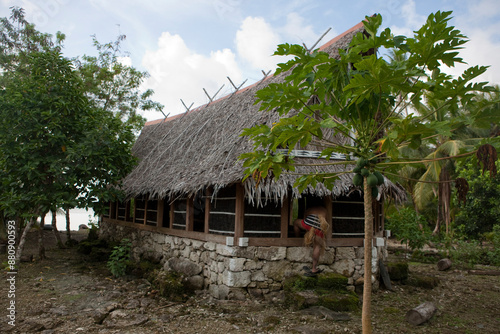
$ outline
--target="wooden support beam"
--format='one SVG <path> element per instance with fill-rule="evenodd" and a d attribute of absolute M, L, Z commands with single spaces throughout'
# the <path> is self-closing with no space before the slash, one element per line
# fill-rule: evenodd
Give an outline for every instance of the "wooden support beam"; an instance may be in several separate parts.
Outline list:
<path fill-rule="evenodd" d="M 212 193 L 212 188 L 208 188 L 206 191 L 205 206 L 205 218 L 204 233 L 209 234 L 209 230 L 210 212 L 210 204 Z"/>
<path fill-rule="evenodd" d="M 147 225 L 147 212 L 149 196 L 146 196 L 145 201 L 144 211 L 143 222 L 144 225 Z"/>
<path fill-rule="evenodd" d="M 193 231 L 194 229 L 194 197 L 188 197 L 186 205 L 186 231 Z"/>
<path fill-rule="evenodd" d="M 283 199 L 283 203 L 281 209 L 281 239 L 285 239 L 288 238 L 288 233 L 290 218 L 290 208 L 289 210 L 290 204 L 290 200 L 287 196 Z"/>
<path fill-rule="evenodd" d="M 133 218 L 132 222 L 135 224 L 136 223 L 137 211 L 137 198 L 134 197 L 134 207 Z"/>
<path fill-rule="evenodd" d="M 173 229 L 174 215 L 175 214 L 174 211 L 175 207 L 173 201 L 170 205 L 170 211 L 169 215 L 170 213 L 169 228 L 172 229 Z"/>
<path fill-rule="evenodd" d="M 327 241 L 329 241 L 332 237 L 333 211 L 332 213 L 333 208 L 332 207 L 333 205 L 331 196 L 326 196 L 324 199 L 324 205 L 327 211 L 327 221 L 329 225 L 328 229 L 325 236 Z"/>
<path fill-rule="evenodd" d="M 244 233 L 244 188 L 242 184 L 238 183 L 236 186 L 236 192 L 235 215 L 235 235 L 234 233 L 235 240 L 235 244 L 237 243 L 237 239 L 243 237 Z"/>

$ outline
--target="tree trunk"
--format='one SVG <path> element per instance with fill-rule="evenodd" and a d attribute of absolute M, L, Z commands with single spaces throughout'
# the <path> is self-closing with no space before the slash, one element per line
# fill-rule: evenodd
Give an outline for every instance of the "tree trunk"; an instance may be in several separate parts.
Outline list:
<path fill-rule="evenodd" d="M 70 223 L 70 216 L 69 209 L 66 209 L 65 211 L 66 223 L 66 227 L 67 243 L 70 244 L 71 240 Z"/>
<path fill-rule="evenodd" d="M 52 229 L 56 239 L 59 248 L 64 248 L 64 244 L 63 244 L 59 233 L 56 224 L 56 212 L 54 211 L 52 211 Z"/>
<path fill-rule="evenodd" d="M 364 180 L 364 203 L 365 225 L 364 252 L 364 280 L 363 291 L 362 314 L 362 334 L 372 334 L 371 313 L 371 305 L 372 283 L 371 279 L 372 275 L 372 251 L 373 229 L 372 195 L 370 187 L 368 185 L 367 178 L 365 175 Z"/>
<path fill-rule="evenodd" d="M 407 312 L 406 317 L 406 319 L 410 324 L 415 325 L 419 325 L 427 321 L 434 315 L 437 310 L 436 306 L 432 303 L 431 302 L 427 302 L 422 304 Z"/>
<path fill-rule="evenodd" d="M 28 233 L 34 224 L 36 219 L 37 218 L 32 217 L 29 221 L 20 237 L 18 247 L 17 245 L 16 258 L 16 263 L 17 265 L 20 261 L 22 254 L 22 253 L 26 239 Z"/>
<path fill-rule="evenodd" d="M 46 214 L 42 214 L 39 229 L 39 236 L 38 240 L 39 252 L 39 256 L 40 260 L 42 260 L 46 258 L 45 251 L 43 236 L 44 227 L 45 223 L 45 218 Z"/>
<path fill-rule="evenodd" d="M 450 178 L 449 172 L 444 165 L 444 167 L 441 170 L 439 178 L 440 183 L 439 184 L 438 201 L 441 208 L 440 212 L 441 214 L 441 219 L 445 224 L 446 231 L 446 235 L 450 234 L 449 233 L 449 228 L 451 220 L 450 204 L 451 194 L 451 183 L 449 182 Z"/>

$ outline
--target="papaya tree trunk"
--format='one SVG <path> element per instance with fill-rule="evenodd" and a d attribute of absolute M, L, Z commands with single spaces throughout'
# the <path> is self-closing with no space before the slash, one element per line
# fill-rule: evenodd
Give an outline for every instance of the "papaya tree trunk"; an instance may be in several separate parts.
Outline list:
<path fill-rule="evenodd" d="M 71 239 L 70 222 L 70 214 L 69 209 L 65 209 L 66 227 L 67 243 L 70 244 Z"/>
<path fill-rule="evenodd" d="M 30 231 L 36 220 L 36 218 L 32 217 L 27 224 L 24 229 L 19 240 L 19 243 L 17 247 L 16 256 L 16 264 L 19 264 L 22 254 L 26 240 L 28 232 Z"/>
<path fill-rule="evenodd" d="M 45 222 L 45 218 L 46 214 L 44 212 L 41 217 L 39 229 L 39 236 L 38 240 L 39 252 L 39 259 L 42 260 L 46 258 L 45 249 L 44 245 L 43 234 Z"/>
<path fill-rule="evenodd" d="M 372 284 L 371 278 L 372 276 L 372 251 L 373 229 L 372 193 L 367 181 L 366 175 L 364 178 L 364 204 L 365 224 L 364 229 L 365 233 L 364 242 L 364 277 L 362 311 L 362 334 L 372 334 L 371 313 L 371 306 Z"/>
<path fill-rule="evenodd" d="M 52 229 L 54 234 L 57 241 L 57 244 L 59 248 L 64 248 L 64 244 L 62 242 L 56 223 L 57 223 L 56 216 L 56 212 L 54 211 L 52 211 Z"/>

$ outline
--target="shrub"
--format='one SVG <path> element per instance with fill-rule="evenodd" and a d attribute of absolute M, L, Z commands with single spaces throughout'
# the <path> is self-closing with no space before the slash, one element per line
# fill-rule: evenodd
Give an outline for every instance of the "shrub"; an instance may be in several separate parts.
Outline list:
<path fill-rule="evenodd" d="M 460 164 L 457 169 L 459 171 L 459 177 L 465 178 L 469 184 L 469 191 L 466 197 L 465 204 L 459 204 L 457 198 L 454 203 L 459 205 L 461 209 L 455 218 L 455 223 L 468 239 L 477 238 L 481 235 L 492 230 L 493 226 L 500 221 L 500 207 L 497 200 L 500 196 L 500 172 L 494 178 L 490 177 L 490 172 L 481 173 L 471 159 L 470 161 Z M 497 169 L 500 169 L 500 161 L 496 162 Z"/>
<path fill-rule="evenodd" d="M 488 239 L 491 243 L 492 244 L 490 249 L 487 253 L 487 257 L 490 264 L 496 266 L 500 266 L 500 225 L 495 225 L 492 232 L 488 233 Z"/>
<path fill-rule="evenodd" d="M 401 243 L 405 243 L 413 250 L 422 249 L 429 240 L 431 236 L 431 232 L 424 217 L 420 215 L 412 208 L 406 207 L 388 217 L 385 225 L 387 230 L 390 230 L 394 237 L 401 241 Z"/>
<path fill-rule="evenodd" d="M 115 246 L 109 258 L 107 265 L 112 274 L 116 277 L 120 277 L 125 275 L 127 266 L 130 261 L 130 257 L 131 243 L 129 239 L 123 239 L 118 246 Z"/>

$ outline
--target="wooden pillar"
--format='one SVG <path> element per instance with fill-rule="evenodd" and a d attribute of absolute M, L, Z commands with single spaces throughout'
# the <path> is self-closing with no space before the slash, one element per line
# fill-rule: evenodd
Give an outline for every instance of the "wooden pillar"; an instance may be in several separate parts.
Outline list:
<path fill-rule="evenodd" d="M 332 210 L 333 205 L 332 201 L 332 197 L 329 195 L 324 198 L 324 205 L 327 211 L 327 221 L 329 225 L 326 235 L 326 241 L 327 241 L 331 240 L 332 236 L 333 213 Z"/>
<path fill-rule="evenodd" d="M 244 236 L 244 231 L 244 189 L 241 183 L 236 183 L 236 192 L 235 215 L 235 235 L 234 233 L 235 240 L 235 244 L 237 244 L 237 239 Z"/>
<path fill-rule="evenodd" d="M 175 207 L 173 201 L 170 205 L 170 209 L 169 216 L 170 214 L 169 227 L 171 229 L 173 229 L 174 215 L 174 209 Z"/>
<path fill-rule="evenodd" d="M 137 211 L 137 198 L 134 197 L 134 206 L 133 210 L 134 208 L 133 217 L 133 223 L 136 223 Z"/>
<path fill-rule="evenodd" d="M 205 209 L 204 228 L 204 233 L 207 234 L 209 233 L 209 229 L 210 213 L 210 205 L 212 193 L 212 189 L 211 188 L 207 188 L 209 189 L 206 189 L 205 205 Z"/>
<path fill-rule="evenodd" d="M 186 231 L 193 231 L 194 229 L 194 197 L 189 197 L 187 198 L 186 209 Z"/>
<path fill-rule="evenodd" d="M 147 215 L 148 205 L 149 195 L 148 195 L 146 196 L 145 197 L 145 203 L 144 210 L 143 225 L 147 225 Z"/>
<path fill-rule="evenodd" d="M 281 233 L 280 238 L 284 239 L 288 238 L 288 234 L 290 218 L 290 200 L 288 197 L 284 197 L 281 209 Z"/>

